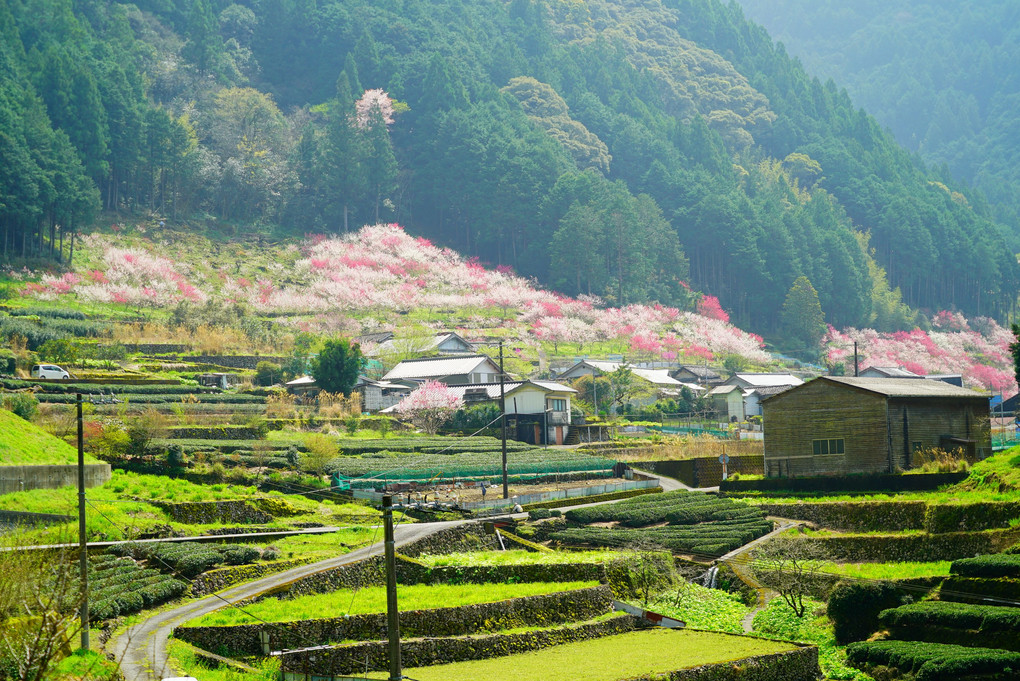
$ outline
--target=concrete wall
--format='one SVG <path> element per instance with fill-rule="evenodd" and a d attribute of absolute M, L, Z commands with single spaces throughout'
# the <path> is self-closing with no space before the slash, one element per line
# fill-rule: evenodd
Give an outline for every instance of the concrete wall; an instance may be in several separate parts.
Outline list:
<path fill-rule="evenodd" d="M 36 465 L 34 466 L 0 466 L 0 494 L 6 494 L 24 490 L 41 489 L 52 489 L 69 486 L 77 487 L 78 475 L 77 465 Z M 111 479 L 111 467 L 108 463 L 85 464 L 85 486 L 89 488 L 101 486 Z"/>

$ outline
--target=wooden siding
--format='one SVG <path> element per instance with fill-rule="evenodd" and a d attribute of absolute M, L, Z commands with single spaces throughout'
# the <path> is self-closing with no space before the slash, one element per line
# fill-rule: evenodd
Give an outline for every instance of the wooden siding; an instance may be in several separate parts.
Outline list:
<path fill-rule="evenodd" d="M 892 398 L 889 406 L 893 451 L 898 465 L 905 469 L 915 464 L 913 453 L 915 444 L 927 448 L 940 447 L 944 436 L 975 441 L 974 455 L 980 459 L 991 453 L 988 400 L 951 401 L 932 398 Z"/>
<path fill-rule="evenodd" d="M 767 476 L 835 475 L 856 472 L 885 472 L 889 471 L 886 405 L 885 397 L 862 391 L 835 387 L 819 381 L 783 393 L 763 402 L 764 457 Z M 814 456 L 812 442 L 817 439 L 844 439 L 844 454 Z"/>
<path fill-rule="evenodd" d="M 870 472 L 890 472 L 911 467 L 914 463 L 913 451 L 915 444 L 925 447 L 938 447 L 945 436 L 975 441 L 975 453 L 980 458 L 991 453 L 987 400 L 932 397 L 889 397 L 861 389 L 818 380 L 763 402 L 764 457 L 767 476 L 837 475 Z M 820 439 L 844 439 L 844 454 L 814 455 L 813 441 Z M 904 434 L 904 414 L 906 414 L 906 438 Z"/>

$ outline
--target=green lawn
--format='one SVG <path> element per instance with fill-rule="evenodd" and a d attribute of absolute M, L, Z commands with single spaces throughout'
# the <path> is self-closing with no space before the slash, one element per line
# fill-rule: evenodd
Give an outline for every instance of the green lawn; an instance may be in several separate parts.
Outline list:
<path fill-rule="evenodd" d="M 646 677 L 701 665 L 738 660 L 751 656 L 793 650 L 794 646 L 785 643 L 709 632 L 686 630 L 652 629 L 592 640 L 566 644 L 528 653 L 492 659 L 406 669 L 406 676 L 421 681 L 470 681 L 511 678 L 516 681 L 614 681 Z M 373 679 L 387 679 L 386 672 L 374 672 L 367 676 Z"/>
<path fill-rule="evenodd" d="M 257 623 L 256 617 L 266 621 L 278 622 L 341 616 L 347 614 L 365 614 L 385 612 L 387 608 L 385 586 L 369 586 L 356 591 L 342 590 L 324 594 L 311 594 L 291 599 L 268 598 L 245 606 L 245 612 L 228 608 L 201 617 L 189 622 L 189 626 L 218 626 Z M 401 611 L 440 608 L 501 601 L 508 599 L 579 589 L 598 585 L 596 581 L 545 583 L 544 582 L 512 584 L 415 585 L 398 587 L 398 603 Z"/>
<path fill-rule="evenodd" d="M 74 447 L 9 411 L 0 409 L 0 465 L 40 465 L 77 464 L 77 451 Z M 86 453 L 85 458 L 86 463 L 97 463 L 96 459 Z"/>
<path fill-rule="evenodd" d="M 936 576 L 949 576 L 951 561 L 937 561 L 933 562 L 868 563 L 823 564 L 820 569 L 825 572 L 836 574 L 855 579 L 894 580 Z"/>

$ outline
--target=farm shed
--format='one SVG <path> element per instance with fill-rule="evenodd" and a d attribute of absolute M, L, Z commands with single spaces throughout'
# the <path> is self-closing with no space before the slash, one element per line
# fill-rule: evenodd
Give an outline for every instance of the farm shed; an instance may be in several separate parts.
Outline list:
<path fill-rule="evenodd" d="M 989 455 L 991 448 L 988 397 L 971 390 L 932 380 L 823 376 L 763 400 L 765 476 L 784 476 L 839 475 L 870 472 L 890 472 L 915 466 L 915 451 L 923 448 L 962 449 L 971 460 Z"/>
<path fill-rule="evenodd" d="M 368 412 L 374 413 L 395 405 L 410 393 L 411 389 L 406 385 L 381 381 L 376 381 L 361 375 L 358 382 L 354 387 L 355 391 L 361 394 L 363 409 Z"/>

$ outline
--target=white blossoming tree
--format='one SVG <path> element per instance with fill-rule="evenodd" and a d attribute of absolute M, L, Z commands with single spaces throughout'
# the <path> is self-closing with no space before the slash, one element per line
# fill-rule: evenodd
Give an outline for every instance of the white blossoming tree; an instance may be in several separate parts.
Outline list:
<path fill-rule="evenodd" d="M 396 411 L 408 419 L 418 428 L 430 435 L 434 435 L 443 424 L 450 419 L 457 410 L 463 405 L 463 401 L 459 395 L 447 386 L 437 381 L 428 381 L 404 398 L 396 407 Z"/>

